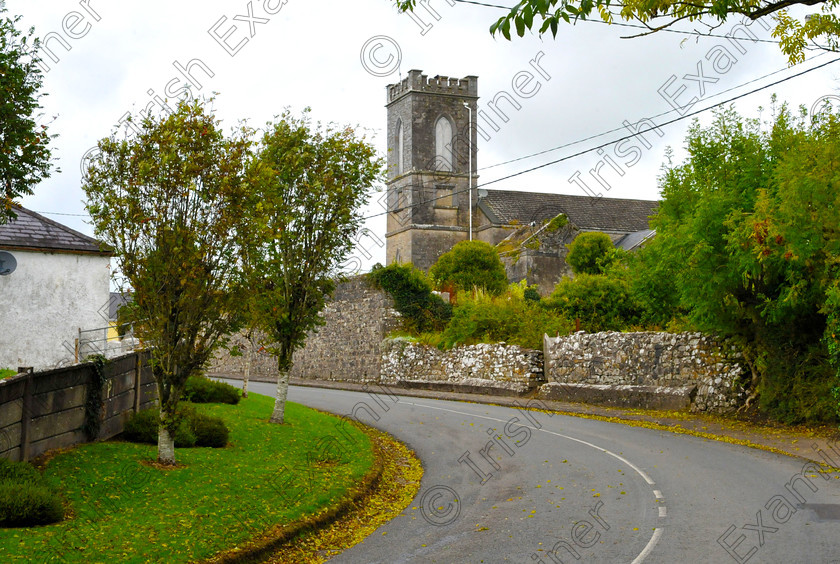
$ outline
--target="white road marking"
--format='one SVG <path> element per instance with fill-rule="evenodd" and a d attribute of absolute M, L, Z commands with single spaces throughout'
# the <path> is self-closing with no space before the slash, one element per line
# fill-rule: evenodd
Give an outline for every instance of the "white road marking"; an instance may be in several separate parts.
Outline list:
<path fill-rule="evenodd" d="M 582 444 L 598 450 L 619 460 L 631 468 L 644 479 L 647 484 L 651 486 L 656 484 L 649 475 L 631 462 L 622 456 L 592 443 L 566 435 L 546 430 L 541 428 L 529 427 L 535 430 L 543 432 Z M 643 550 L 633 561 L 632 564 L 641 564 L 654 548 L 657 544 L 664 531 L 663 527 L 655 528 L 652 536 Z M 408 405 L 444 411 L 464 416 L 481 418 L 504 423 L 510 420 L 501 419 L 488 416 L 473 414 L 459 411 L 451 409 L 408 402 L 400 402 Z M 658 501 L 664 498 L 659 490 L 652 490 Z M 659 507 L 659 517 L 665 517 L 665 506 Z"/>
<path fill-rule="evenodd" d="M 641 564 L 652 551 L 658 542 L 660 538 L 664 531 L 664 528 L 655 528 L 652 536 L 648 543 L 641 553 L 633 560 L 631 564 Z"/>

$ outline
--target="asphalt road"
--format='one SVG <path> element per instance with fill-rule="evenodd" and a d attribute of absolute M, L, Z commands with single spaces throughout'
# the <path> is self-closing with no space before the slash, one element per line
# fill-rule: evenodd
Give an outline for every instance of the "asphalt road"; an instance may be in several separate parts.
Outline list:
<path fill-rule="evenodd" d="M 312 388 L 291 387 L 288 400 L 350 417 L 388 432 L 411 447 L 423 462 L 425 472 L 419 493 L 408 509 L 357 545 L 330 561 L 340 563 L 485 563 L 510 562 L 555 564 L 559 562 L 662 563 L 791 563 L 840 564 L 840 478 L 816 472 L 802 460 L 725 443 L 613 423 L 496 406 L 394 396 L 376 387 L 376 394 Z M 252 391 L 273 396 L 274 385 L 251 383 Z"/>

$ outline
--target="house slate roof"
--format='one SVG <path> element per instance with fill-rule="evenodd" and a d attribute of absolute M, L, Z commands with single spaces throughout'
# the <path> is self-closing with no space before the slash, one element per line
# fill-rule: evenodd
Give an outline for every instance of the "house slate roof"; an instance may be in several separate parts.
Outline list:
<path fill-rule="evenodd" d="M 0 248 L 52 252 L 62 252 L 103 255 L 108 256 L 112 255 L 111 250 L 101 242 L 30 210 L 14 204 L 14 211 L 18 217 L 4 224 L 0 224 Z"/>
<path fill-rule="evenodd" d="M 109 305 L 108 307 L 109 311 L 109 320 L 114 321 L 118 321 L 118 312 L 121 307 L 134 299 L 130 294 L 123 294 L 120 292 L 110 292 Z"/>
<path fill-rule="evenodd" d="M 602 197 L 598 198 L 552 193 L 541 193 L 504 190 L 487 190 L 485 196 L 479 198 L 478 205 L 494 224 L 508 224 L 514 221 L 524 224 L 549 220 L 561 213 L 565 214 L 569 221 L 580 229 L 623 232 L 637 232 L 649 229 L 649 217 L 657 210 L 658 201 L 606 198 Z"/>

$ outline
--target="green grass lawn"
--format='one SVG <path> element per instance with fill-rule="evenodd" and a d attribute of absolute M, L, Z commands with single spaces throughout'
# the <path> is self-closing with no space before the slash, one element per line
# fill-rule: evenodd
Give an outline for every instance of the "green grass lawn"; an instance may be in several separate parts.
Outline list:
<path fill-rule="evenodd" d="M 185 562 L 206 558 L 222 550 L 239 545 L 275 525 L 289 523 L 335 502 L 372 467 L 373 457 L 369 437 L 351 425 L 340 426 L 338 419 L 293 403 L 286 403 L 286 425 L 280 426 L 267 423 L 275 400 L 252 393 L 237 406 L 216 404 L 196 405 L 197 410 L 222 417 L 230 429 L 230 444 L 224 449 L 196 448 L 175 450 L 178 462 L 186 467 L 162 471 L 143 463 L 156 459 L 156 447 L 115 441 L 81 445 L 50 460 L 44 475 L 61 489 L 71 512 L 62 523 L 26 529 L 0 529 L 0 554 L 3 562 Z"/>

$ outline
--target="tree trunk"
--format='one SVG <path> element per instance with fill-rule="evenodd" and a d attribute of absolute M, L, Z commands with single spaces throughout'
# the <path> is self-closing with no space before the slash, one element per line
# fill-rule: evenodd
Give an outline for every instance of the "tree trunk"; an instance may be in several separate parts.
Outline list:
<path fill-rule="evenodd" d="M 158 462 L 162 464 L 172 465 L 176 464 L 175 455 L 174 437 L 171 436 L 164 423 L 165 421 L 165 415 L 162 409 L 160 415 L 161 422 L 160 420 L 158 443 Z"/>
<path fill-rule="evenodd" d="M 283 424 L 284 418 L 285 405 L 288 393 L 289 381 L 289 370 L 287 369 L 278 368 L 277 390 L 274 410 L 270 419 L 271 423 Z"/>
<path fill-rule="evenodd" d="M 249 344 L 243 380 L 243 398 L 248 398 L 248 384 L 253 360 L 255 345 L 255 340 L 253 332 L 249 332 Z"/>

